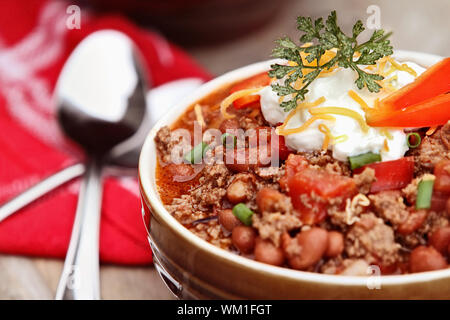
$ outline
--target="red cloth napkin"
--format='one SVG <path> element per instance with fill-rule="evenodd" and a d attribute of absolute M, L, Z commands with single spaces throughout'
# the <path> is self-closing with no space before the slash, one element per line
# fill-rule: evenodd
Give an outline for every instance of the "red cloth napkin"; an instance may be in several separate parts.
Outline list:
<path fill-rule="evenodd" d="M 83 159 L 82 153 L 62 135 L 55 120 L 55 107 L 50 98 L 60 70 L 71 51 L 87 34 L 100 29 L 117 29 L 129 35 L 141 50 L 149 70 L 149 78 L 154 86 L 173 80 L 186 77 L 198 77 L 206 80 L 210 77 L 184 53 L 157 34 L 141 29 L 119 16 L 96 16 L 81 8 L 81 29 L 70 30 L 65 26 L 69 14 L 65 12 L 70 4 L 63 1 L 29 0 L 25 1 L 1 0 L 0 5 L 0 204 L 55 171 Z M 49 257 L 65 257 L 74 218 L 80 181 L 78 179 L 63 186 L 0 223 L 0 252 Z M 151 262 L 151 256 L 141 215 L 137 178 L 118 178 L 106 177 L 104 184 L 100 238 L 100 258 L 102 262 L 126 264 L 145 264 Z"/>

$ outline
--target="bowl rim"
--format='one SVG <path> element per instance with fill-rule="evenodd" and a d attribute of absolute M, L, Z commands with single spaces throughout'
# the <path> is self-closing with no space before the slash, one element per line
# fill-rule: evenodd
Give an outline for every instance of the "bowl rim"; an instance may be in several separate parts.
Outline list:
<path fill-rule="evenodd" d="M 171 108 L 165 116 L 158 120 L 147 136 L 143 145 L 140 156 L 138 169 L 142 195 L 171 229 L 181 238 L 197 248 L 207 252 L 216 258 L 224 260 L 233 265 L 247 268 L 253 271 L 266 273 L 272 276 L 281 277 L 297 281 L 306 281 L 326 285 L 355 286 L 366 286 L 368 280 L 373 274 L 366 276 L 333 275 L 309 272 L 274 266 L 262 263 L 230 252 L 215 246 L 197 236 L 182 225 L 166 210 L 160 199 L 156 186 L 154 165 L 150 165 L 156 162 L 156 149 L 154 141 L 157 132 L 161 127 L 166 125 L 170 126 L 188 107 L 203 97 L 225 85 L 268 70 L 273 63 L 280 60 L 272 59 L 248 65 L 228 72 L 204 84 Z M 430 281 L 450 277 L 450 268 L 440 270 L 401 275 L 384 275 L 379 278 L 380 285 L 389 286 Z M 428 67 L 444 58 L 443 57 L 431 54 L 409 51 L 399 50 L 394 52 L 393 57 L 401 61 L 411 61 L 423 66 Z"/>

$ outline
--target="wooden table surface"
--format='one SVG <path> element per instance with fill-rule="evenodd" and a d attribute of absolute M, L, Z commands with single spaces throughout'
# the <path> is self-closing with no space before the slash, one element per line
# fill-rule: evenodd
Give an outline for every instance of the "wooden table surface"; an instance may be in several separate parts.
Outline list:
<path fill-rule="evenodd" d="M 234 41 L 212 47 L 190 48 L 186 50 L 214 74 L 218 75 L 243 65 L 267 59 L 273 46 L 273 40 L 283 35 L 291 35 L 296 38 L 294 29 L 296 15 L 326 16 L 333 8 L 337 10 L 339 19 L 348 31 L 357 18 L 365 22 L 368 16 L 366 10 L 369 5 L 378 5 L 380 9 L 381 27 L 395 31 L 393 42 L 396 48 L 421 51 L 449 56 L 450 50 L 450 41 L 448 41 L 450 0 L 395 0 L 385 0 L 381 1 L 369 0 L 290 0 L 281 11 L 266 27 Z M 60 260 L 0 255 L 0 299 L 53 299 L 63 262 Z M 130 267 L 103 265 L 101 269 L 101 290 L 103 299 L 172 299 L 172 296 L 160 279 L 153 267 Z"/>

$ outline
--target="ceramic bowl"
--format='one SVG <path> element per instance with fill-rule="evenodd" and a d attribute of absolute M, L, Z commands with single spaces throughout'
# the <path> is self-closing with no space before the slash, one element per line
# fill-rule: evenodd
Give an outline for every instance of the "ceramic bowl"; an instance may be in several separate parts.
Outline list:
<path fill-rule="evenodd" d="M 429 272 L 401 275 L 380 276 L 372 273 L 366 277 L 330 275 L 306 272 L 264 264 L 235 254 L 219 248 L 201 239 L 180 224 L 164 207 L 158 194 L 155 181 L 156 151 L 154 138 L 158 130 L 163 126 L 172 124 L 191 105 L 201 98 L 225 85 L 268 70 L 272 61 L 265 61 L 241 68 L 225 74 L 203 85 L 189 96 L 182 100 L 159 121 L 149 133 L 141 153 L 139 165 L 139 176 L 143 217 L 154 259 L 155 267 L 172 292 L 179 298 L 271 299 L 413 299 L 418 298 L 439 299 L 450 298 L 450 269 Z M 429 67 L 443 57 L 414 52 L 398 51 L 394 55 L 398 60 L 413 61 L 425 67 Z"/>

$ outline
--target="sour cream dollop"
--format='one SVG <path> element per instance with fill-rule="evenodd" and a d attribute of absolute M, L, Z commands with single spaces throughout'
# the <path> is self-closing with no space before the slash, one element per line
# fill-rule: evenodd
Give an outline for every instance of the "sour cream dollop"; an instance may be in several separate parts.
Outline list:
<path fill-rule="evenodd" d="M 371 152 L 381 154 L 382 161 L 395 160 L 403 157 L 407 150 L 406 135 L 402 129 L 379 128 L 369 127 L 368 132 L 364 132 L 359 123 L 353 118 L 345 115 L 329 114 L 334 117 L 336 121 L 316 120 L 304 131 L 290 134 L 285 136 L 286 145 L 292 149 L 301 152 L 310 152 L 322 149 L 325 134 L 319 130 L 319 125 L 323 124 L 329 129 L 332 137 L 343 137 L 334 143 L 330 143 L 328 147 L 335 159 L 342 161 L 347 161 L 349 157 Z M 377 93 L 370 93 L 367 88 L 359 90 L 356 85 L 357 73 L 350 69 L 339 68 L 331 76 L 318 78 L 311 83 L 304 102 L 313 102 L 322 97 L 327 100 L 314 108 L 337 107 L 350 109 L 358 113 L 365 119 L 365 113 L 360 104 L 349 95 L 350 89 L 355 92 L 367 103 L 369 107 L 373 107 L 376 99 L 381 99 L 388 95 L 388 91 L 381 91 Z M 271 124 L 276 125 L 285 122 L 289 112 L 285 112 L 280 106 L 280 97 L 272 90 L 271 86 L 266 86 L 259 92 L 263 117 Z M 394 79 L 390 82 L 393 88 L 398 89 L 414 81 L 415 77 L 406 71 L 396 69 L 386 77 Z M 306 108 L 298 110 L 294 116 L 287 123 L 285 129 L 291 129 L 300 127 L 312 116 Z M 412 62 L 406 62 L 407 65 L 419 75 L 426 69 Z"/>

